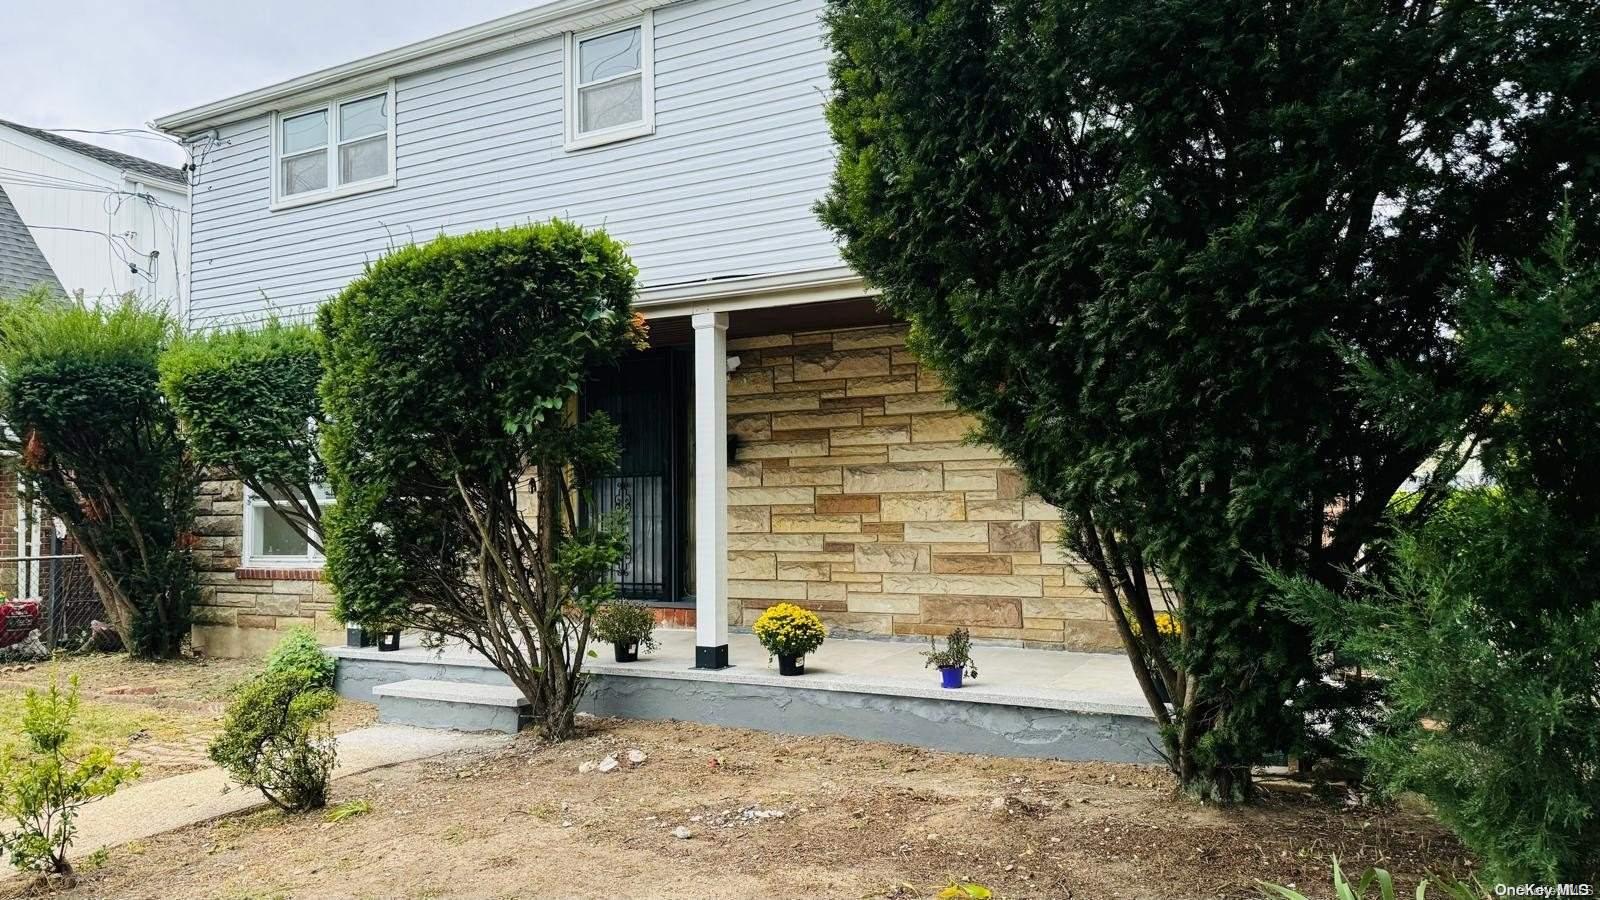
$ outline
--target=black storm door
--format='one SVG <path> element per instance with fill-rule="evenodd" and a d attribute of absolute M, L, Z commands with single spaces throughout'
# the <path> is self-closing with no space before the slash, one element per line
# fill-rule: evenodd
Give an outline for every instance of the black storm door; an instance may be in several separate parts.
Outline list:
<path fill-rule="evenodd" d="M 582 397 L 583 413 L 603 412 L 620 427 L 621 465 L 615 474 L 598 480 L 584 506 L 585 520 L 623 509 L 630 540 L 629 552 L 616 576 L 623 596 L 644 601 L 676 601 L 682 599 L 684 548 L 686 418 L 682 407 L 686 399 L 687 366 L 681 351 L 657 350 L 627 356 L 617 368 L 601 373 L 586 384 Z"/>

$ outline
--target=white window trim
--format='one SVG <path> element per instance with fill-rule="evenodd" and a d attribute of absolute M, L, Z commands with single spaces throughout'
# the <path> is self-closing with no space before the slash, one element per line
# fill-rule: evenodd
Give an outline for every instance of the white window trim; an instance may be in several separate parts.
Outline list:
<path fill-rule="evenodd" d="M 258 530 L 256 509 L 271 509 L 269 502 L 245 487 L 243 508 L 244 514 L 241 555 L 241 568 L 301 569 L 323 569 L 325 562 L 325 555 L 308 545 L 307 554 L 296 556 L 279 556 L 257 555 L 253 552 Z M 333 503 L 332 494 L 325 488 L 318 488 L 318 498 L 324 510 Z"/>
<path fill-rule="evenodd" d="M 653 33 L 653 11 L 645 11 L 642 15 L 581 32 L 567 32 L 565 36 L 564 83 L 565 131 L 564 149 L 569 151 L 579 150 L 653 134 L 655 130 L 654 100 Z M 640 28 L 641 56 L 640 64 L 642 121 L 631 123 L 580 135 L 578 128 L 578 72 L 577 57 L 578 45 L 582 41 L 634 28 Z"/>
<path fill-rule="evenodd" d="M 275 112 L 270 116 L 271 178 L 271 211 L 277 211 L 393 187 L 396 183 L 396 126 L 395 81 L 389 80 L 385 86 L 375 86 L 363 91 L 349 93 L 323 102 Z M 386 175 L 342 185 L 338 181 L 338 109 L 341 104 L 386 94 L 388 163 Z M 317 191 L 309 191 L 286 196 L 282 195 L 281 146 L 281 122 L 294 116 L 325 110 L 328 114 L 328 142 L 324 145 L 327 155 L 329 188 Z"/>

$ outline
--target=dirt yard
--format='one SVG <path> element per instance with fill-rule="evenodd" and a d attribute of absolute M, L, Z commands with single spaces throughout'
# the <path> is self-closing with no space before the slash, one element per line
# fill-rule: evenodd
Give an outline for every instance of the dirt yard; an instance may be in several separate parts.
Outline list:
<path fill-rule="evenodd" d="M 1328 854 L 1337 854 L 1352 869 L 1380 863 L 1412 883 L 1426 871 L 1470 872 L 1458 846 L 1427 818 L 1407 811 L 1356 809 L 1297 790 L 1276 789 L 1254 808 L 1228 812 L 1177 800 L 1163 771 L 1135 766 L 1044 762 L 957 755 L 834 738 L 798 738 L 689 724 L 587 719 L 585 737 L 549 748 L 524 735 L 502 750 L 408 764 L 337 782 L 332 803 L 359 802 L 370 810 L 333 823 L 323 815 L 291 817 L 265 812 L 226 819 L 112 850 L 65 897 L 165 898 L 366 897 L 820 898 L 931 897 L 954 878 L 986 885 L 1000 898 L 1181 898 L 1254 897 L 1257 877 L 1296 883 L 1313 896 L 1328 895 Z M 581 771 L 609 755 L 621 761 L 613 772 Z M 628 751 L 643 751 L 644 762 L 630 766 Z"/>
<path fill-rule="evenodd" d="M 50 663 L 0 666 L 0 753 L 8 752 L 21 740 L 20 723 L 27 689 L 46 690 L 54 677 L 65 691 L 72 676 L 79 679 L 80 703 L 77 726 L 81 742 L 111 747 L 123 761 L 140 761 L 145 781 L 190 771 L 208 765 L 206 749 L 217 730 L 232 686 L 260 669 L 261 661 L 193 658 L 156 663 L 134 661 L 122 654 L 96 654 L 81 656 L 63 656 Z M 345 731 L 374 721 L 376 712 L 370 704 L 342 702 L 334 718 L 336 730 Z"/>

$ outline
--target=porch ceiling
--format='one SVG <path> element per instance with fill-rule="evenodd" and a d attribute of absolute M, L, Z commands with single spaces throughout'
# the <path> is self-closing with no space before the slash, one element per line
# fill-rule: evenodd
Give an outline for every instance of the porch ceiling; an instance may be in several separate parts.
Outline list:
<path fill-rule="evenodd" d="M 733 311 L 729 313 L 729 339 L 786 332 L 852 328 L 888 324 L 896 321 L 895 317 L 880 309 L 874 299 L 865 297 L 851 299 Z M 649 323 L 651 345 L 656 347 L 687 346 L 694 340 L 689 315 L 650 318 Z"/>

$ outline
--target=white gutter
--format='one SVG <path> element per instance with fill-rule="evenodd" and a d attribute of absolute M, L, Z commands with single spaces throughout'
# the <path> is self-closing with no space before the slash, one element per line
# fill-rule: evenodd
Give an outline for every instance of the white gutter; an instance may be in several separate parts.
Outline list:
<path fill-rule="evenodd" d="M 574 31 L 632 16 L 670 3 L 674 0 L 554 0 L 534 8 L 251 91 L 157 118 L 153 124 L 161 131 L 180 136 L 271 111 L 290 100 L 297 104 L 341 93 L 367 83 L 375 83 L 477 57 L 568 31 Z"/>

